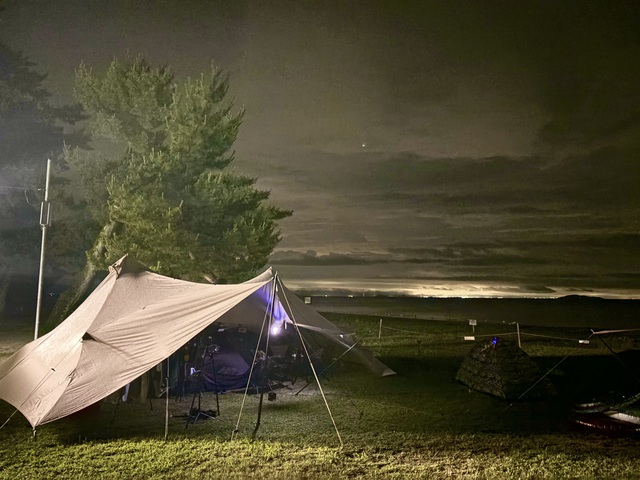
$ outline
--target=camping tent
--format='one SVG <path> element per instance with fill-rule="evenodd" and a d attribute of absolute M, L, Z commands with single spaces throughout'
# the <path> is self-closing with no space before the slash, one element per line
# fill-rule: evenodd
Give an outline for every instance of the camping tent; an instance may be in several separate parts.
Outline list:
<path fill-rule="evenodd" d="M 0 397 L 17 408 L 27 419 L 34 429 L 38 426 L 70 415 L 108 396 L 157 365 L 208 326 L 216 321 L 253 328 L 264 325 L 266 315 L 270 315 L 272 328 L 283 328 L 287 325 L 297 326 L 300 331 L 312 331 L 347 351 L 348 355 L 379 375 L 394 374 L 368 351 L 357 346 L 354 338 L 308 307 L 287 289 L 270 269 L 247 283 L 228 285 L 201 284 L 174 279 L 151 272 L 132 258 L 125 256 L 110 267 L 108 276 L 70 316 L 51 332 L 27 344 L 0 365 Z"/>
<path fill-rule="evenodd" d="M 555 389 L 550 381 L 542 375 L 537 366 L 525 352 L 515 343 L 495 337 L 491 341 L 482 343 L 475 346 L 464 359 L 456 375 L 456 380 L 461 382 L 475 390 L 486 393 L 508 400 L 516 400 L 522 398 L 526 393 L 527 398 L 537 398 L 555 394 Z"/>

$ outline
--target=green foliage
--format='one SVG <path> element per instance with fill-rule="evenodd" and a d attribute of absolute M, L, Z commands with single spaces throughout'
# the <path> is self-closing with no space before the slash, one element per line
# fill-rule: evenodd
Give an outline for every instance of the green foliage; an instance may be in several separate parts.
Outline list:
<path fill-rule="evenodd" d="M 94 442 L 74 445 L 55 445 L 23 444 L 0 462 L 0 479 L 29 478 L 92 478 L 108 479 L 131 478 L 159 479 L 272 478 L 378 478 L 382 479 L 419 478 L 510 478 L 533 479 L 580 478 L 637 478 L 638 461 L 633 454 L 633 445 L 619 441 L 607 442 L 600 445 L 591 441 L 558 441 L 551 437 L 536 438 L 518 437 L 498 439 L 490 435 L 422 436 L 405 439 L 412 445 L 379 448 L 374 445 L 359 447 L 347 447 L 341 450 L 334 447 L 306 446 L 295 443 L 259 441 L 254 443 L 181 438 L 165 442 L 159 439 L 148 439 L 133 441 Z"/>
<path fill-rule="evenodd" d="M 233 160 L 232 148 L 244 113 L 224 103 L 229 79 L 214 67 L 210 75 L 178 84 L 168 67 L 154 67 L 139 57 L 125 62 L 114 60 L 103 77 L 97 76 L 84 64 L 78 69 L 76 80 L 76 97 L 92 116 L 91 129 L 94 136 L 104 136 L 113 143 L 100 154 L 76 149 L 66 151 L 67 162 L 78 173 L 90 208 L 102 230 L 88 256 L 94 267 L 103 269 L 125 253 L 129 253 L 161 273 L 187 279 L 223 282 L 245 280 L 263 266 L 280 238 L 276 222 L 291 213 L 266 204 L 270 192 L 255 189 L 256 180 L 226 169 Z"/>
<path fill-rule="evenodd" d="M 83 118 L 78 106 L 55 106 L 50 102 L 51 96 L 42 84 L 46 76 L 35 71 L 34 64 L 21 54 L 0 44 L 0 293 L 12 280 L 14 275 L 37 274 L 37 262 L 40 248 L 39 207 L 42 200 L 47 157 L 55 161 L 62 150 L 64 140 L 68 137 L 63 127 L 68 127 Z M 48 263 L 48 267 L 60 267 L 66 263 L 78 242 L 58 241 L 57 233 L 65 231 L 60 223 L 51 237 L 50 246 L 55 253 Z M 62 195 L 55 199 L 60 200 L 54 208 L 54 217 L 61 218 L 76 216 L 72 224 L 80 225 L 81 212 Z"/>
<path fill-rule="evenodd" d="M 148 149 L 161 146 L 165 121 L 174 91 L 173 75 L 167 68 L 161 67 L 155 68 L 149 65 L 140 57 L 129 63 L 122 63 L 114 59 L 103 78 L 96 77 L 86 65 L 82 64 L 76 72 L 75 95 L 87 112 L 95 116 L 91 125 L 93 135 L 103 135 L 117 142 L 126 144 L 128 148 L 140 154 L 146 154 Z"/>

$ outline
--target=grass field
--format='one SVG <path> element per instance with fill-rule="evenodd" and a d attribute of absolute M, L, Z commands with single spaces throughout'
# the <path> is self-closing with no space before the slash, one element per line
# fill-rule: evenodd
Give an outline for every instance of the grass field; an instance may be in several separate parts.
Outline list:
<path fill-rule="evenodd" d="M 290 389 L 278 389 L 276 401 L 265 402 L 255 442 L 250 440 L 257 416 L 258 397 L 248 396 L 235 440 L 229 440 L 239 418 L 242 394 L 220 395 L 220 416 L 185 426 L 192 398 L 170 399 L 169 435 L 165 442 L 165 399 L 127 403 L 117 406 L 103 401 L 99 412 L 83 418 L 61 420 L 41 427 L 34 442 L 29 424 L 18 412 L 0 432 L 0 479 L 59 478 L 342 478 L 640 478 L 639 446 L 635 438 L 611 437 L 579 429 L 568 418 L 572 403 L 602 396 L 635 393 L 640 386 L 603 343 L 591 336 L 589 344 L 577 343 L 592 333 L 586 329 L 552 328 L 521 328 L 523 347 L 545 372 L 559 364 L 549 375 L 558 389 L 558 396 L 544 401 L 519 401 L 512 404 L 471 390 L 453 380 L 460 363 L 474 343 L 462 340 L 473 332 L 466 323 L 385 318 L 381 332 L 378 318 L 356 315 L 326 314 L 333 322 L 354 333 L 398 374 L 378 379 L 349 364 L 328 374 L 322 385 L 342 440 L 342 448 L 318 389 L 311 385 L 296 395 L 305 382 L 301 379 Z M 31 330 L 6 326 L 0 328 L 0 361 L 31 339 Z M 624 356 L 636 347 L 637 338 L 629 335 L 607 336 L 607 345 Z M 474 335 L 503 335 L 514 339 L 514 325 L 482 324 Z M 0 401 L 0 423 L 9 418 L 15 409 Z M 214 395 L 203 394 L 202 409 L 215 409 Z"/>

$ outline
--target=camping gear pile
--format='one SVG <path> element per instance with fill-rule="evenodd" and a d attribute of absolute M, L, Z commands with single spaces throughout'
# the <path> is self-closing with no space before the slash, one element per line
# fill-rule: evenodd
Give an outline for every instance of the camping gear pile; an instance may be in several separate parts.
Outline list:
<path fill-rule="evenodd" d="M 632 406 L 619 405 L 587 404 L 579 404 L 575 408 L 571 417 L 574 423 L 582 427 L 610 435 L 627 435 L 636 437 L 640 436 L 640 405 Z"/>

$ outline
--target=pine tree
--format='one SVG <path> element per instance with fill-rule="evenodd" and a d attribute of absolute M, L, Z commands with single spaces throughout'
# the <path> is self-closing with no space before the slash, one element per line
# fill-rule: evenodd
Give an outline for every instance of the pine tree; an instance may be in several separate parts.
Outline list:
<path fill-rule="evenodd" d="M 154 67 L 140 57 L 124 62 L 115 59 L 103 76 L 97 76 L 84 64 L 77 70 L 75 91 L 78 100 L 91 116 L 91 133 L 95 138 L 106 137 L 111 141 L 109 148 L 99 152 L 76 149 L 66 151 L 66 159 L 72 171 L 79 175 L 87 204 L 100 228 L 97 238 L 87 254 L 87 264 L 71 295 L 57 307 L 54 320 L 59 321 L 85 293 L 97 271 L 102 270 L 127 252 L 160 273 L 184 279 L 222 283 L 246 280 L 262 268 L 281 237 L 276 222 L 292 213 L 267 204 L 270 192 L 256 189 L 256 179 L 235 172 L 229 168 L 234 158 L 232 150 L 244 113 L 225 101 L 229 83 L 228 77 L 213 66 L 211 73 L 179 84 L 167 67 Z"/>
<path fill-rule="evenodd" d="M 43 86 L 46 75 L 34 71 L 35 64 L 19 53 L 0 43 L 0 315 L 11 313 L 5 311 L 5 300 L 10 286 L 24 277 L 37 278 L 40 246 L 40 233 L 38 221 L 38 211 L 42 196 L 47 156 L 54 159 L 61 153 L 66 135 L 63 126 L 70 126 L 82 118 L 78 106 L 54 106 L 50 101 L 51 95 Z M 69 255 L 69 242 L 58 242 L 55 236 L 52 243 L 57 249 L 59 262 L 50 261 L 47 265 L 54 269 L 65 263 Z M 60 202 L 55 213 L 61 215 L 64 210 Z M 35 299 L 35 287 L 33 293 Z"/>

